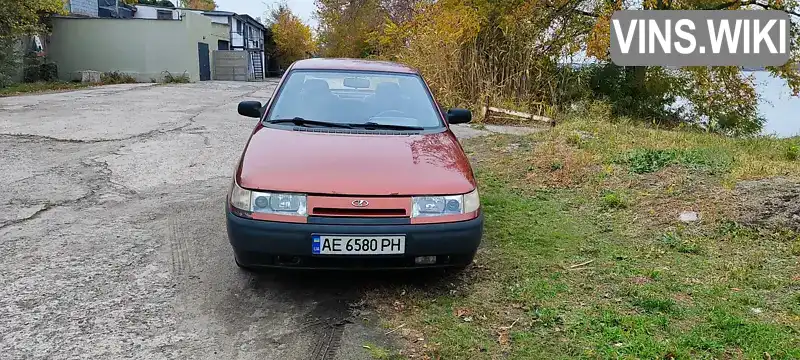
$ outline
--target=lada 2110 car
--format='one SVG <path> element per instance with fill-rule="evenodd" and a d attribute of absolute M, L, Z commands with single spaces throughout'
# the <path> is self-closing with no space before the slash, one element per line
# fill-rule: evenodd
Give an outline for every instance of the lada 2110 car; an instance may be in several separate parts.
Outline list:
<path fill-rule="evenodd" d="M 481 240 L 483 221 L 476 183 L 468 159 L 448 124 L 471 122 L 471 112 L 463 109 L 442 110 L 437 104 L 421 75 L 413 69 L 396 63 L 343 59 L 308 59 L 295 62 L 284 74 L 271 98 L 263 105 L 255 100 L 239 103 L 239 114 L 260 119 L 241 154 L 226 202 L 227 232 L 238 266 L 245 268 L 273 267 L 314 268 L 371 268 L 466 267 L 471 263 Z"/>

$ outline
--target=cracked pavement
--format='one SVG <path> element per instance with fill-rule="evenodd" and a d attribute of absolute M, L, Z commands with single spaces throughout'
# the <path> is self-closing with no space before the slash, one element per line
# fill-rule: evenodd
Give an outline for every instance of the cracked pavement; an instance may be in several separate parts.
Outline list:
<path fill-rule="evenodd" d="M 260 83 L 210 82 L 180 85 L 133 84 L 106 86 L 70 92 L 0 98 L 0 267 L 0 353 L 3 359 L 120 358 L 172 359 L 176 358 L 299 359 L 367 359 L 364 343 L 392 346 L 368 309 L 358 305 L 362 290 L 371 282 L 354 276 L 343 280 L 333 275 L 310 275 L 275 272 L 250 274 L 236 268 L 225 231 L 223 205 L 235 161 L 257 121 L 237 115 L 236 106 L 242 100 L 264 100 L 272 94 L 276 81 Z"/>

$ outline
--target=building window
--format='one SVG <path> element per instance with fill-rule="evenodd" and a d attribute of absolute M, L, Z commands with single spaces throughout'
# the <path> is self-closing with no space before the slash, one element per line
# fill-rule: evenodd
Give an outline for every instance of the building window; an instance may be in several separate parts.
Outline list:
<path fill-rule="evenodd" d="M 157 10 L 157 19 L 160 20 L 172 20 L 173 18 L 173 16 L 172 11 L 168 10 Z"/>

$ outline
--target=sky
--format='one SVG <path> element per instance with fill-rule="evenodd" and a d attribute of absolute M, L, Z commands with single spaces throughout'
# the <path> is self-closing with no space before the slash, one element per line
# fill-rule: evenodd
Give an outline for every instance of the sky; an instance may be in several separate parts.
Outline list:
<path fill-rule="evenodd" d="M 253 17 L 261 17 L 263 20 L 265 11 L 273 6 L 277 6 L 280 1 L 274 0 L 215 0 L 217 6 L 217 10 L 234 12 L 240 14 L 247 14 Z M 313 0 L 285 0 L 286 4 L 289 6 L 293 13 L 299 17 L 307 24 L 311 25 L 312 28 L 316 28 L 317 23 L 313 17 L 313 13 L 316 8 Z"/>

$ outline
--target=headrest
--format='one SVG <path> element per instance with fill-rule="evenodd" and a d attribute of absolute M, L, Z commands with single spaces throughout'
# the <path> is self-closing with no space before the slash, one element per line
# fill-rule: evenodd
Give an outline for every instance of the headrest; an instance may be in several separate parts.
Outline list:
<path fill-rule="evenodd" d="M 327 81 L 319 79 L 309 79 L 304 82 L 303 88 L 307 91 L 312 92 L 328 92 L 330 89 Z"/>
<path fill-rule="evenodd" d="M 376 93 L 383 93 L 395 95 L 393 94 L 399 94 L 401 90 L 400 87 L 397 83 L 393 82 L 382 82 L 377 85 L 376 89 Z"/>

